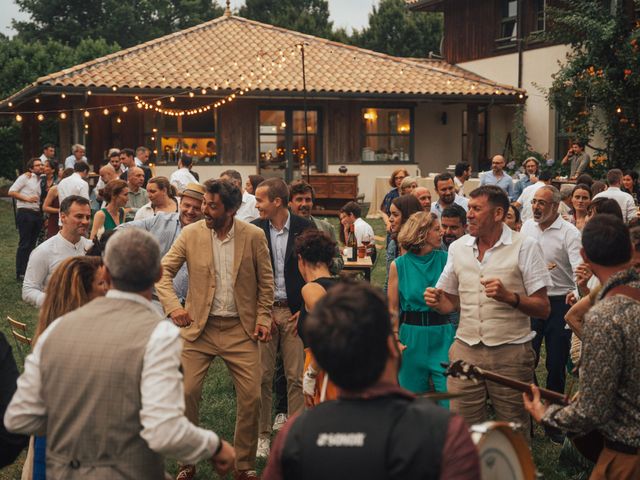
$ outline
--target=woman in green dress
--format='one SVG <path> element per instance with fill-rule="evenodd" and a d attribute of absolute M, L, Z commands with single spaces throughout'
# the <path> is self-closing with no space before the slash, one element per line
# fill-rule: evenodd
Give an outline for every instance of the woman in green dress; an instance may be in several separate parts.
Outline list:
<path fill-rule="evenodd" d="M 403 359 L 398 379 L 401 386 L 415 393 L 423 393 L 429 390 L 431 381 L 437 393 L 446 391 L 446 379 L 443 368 L 440 364 L 448 361 L 448 350 L 454 338 L 455 330 L 447 315 L 442 315 L 426 306 L 423 295 L 426 288 L 435 286 L 447 262 L 447 253 L 440 249 L 441 239 L 441 231 L 439 221 L 433 213 L 419 212 L 410 216 L 403 226 L 398 236 L 398 243 L 405 253 L 395 259 L 390 268 L 388 290 L 389 305 L 394 321 L 394 333 L 403 349 Z M 448 402 L 443 402 L 444 406 L 448 407 Z"/>
<path fill-rule="evenodd" d="M 90 239 L 93 240 L 97 237 L 99 238 L 105 231 L 113 230 L 119 225 L 124 222 L 126 211 L 125 206 L 128 200 L 128 184 L 124 180 L 114 179 L 107 183 L 104 189 L 100 192 L 102 197 L 107 203 L 106 207 L 99 210 L 94 216 Z"/>

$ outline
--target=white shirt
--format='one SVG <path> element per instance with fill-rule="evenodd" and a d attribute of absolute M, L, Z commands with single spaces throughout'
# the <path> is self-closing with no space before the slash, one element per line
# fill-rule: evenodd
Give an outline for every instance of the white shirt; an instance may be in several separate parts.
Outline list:
<path fill-rule="evenodd" d="M 66 158 L 64 163 L 65 169 L 68 168 L 74 168 L 75 165 L 77 161 L 76 157 L 72 154 Z M 81 161 L 88 164 L 88 161 L 86 156 L 81 157 Z"/>
<path fill-rule="evenodd" d="M 358 247 L 359 246 L 363 245 L 362 239 L 366 236 L 364 235 L 368 235 L 372 243 L 373 242 L 374 236 L 374 232 L 371 226 L 365 221 L 361 218 L 357 218 L 354 223 L 354 229 Z"/>
<path fill-rule="evenodd" d="M 81 177 L 79 173 L 76 172 L 71 175 L 61 180 L 58 185 L 58 191 L 59 203 L 61 204 L 66 197 L 73 195 L 77 195 L 90 200 L 89 193 L 89 187 L 88 182 Z"/>
<path fill-rule="evenodd" d="M 59 263 L 68 258 L 72 257 L 85 255 L 86 251 L 93 245 L 92 241 L 82 236 L 78 242 L 74 244 L 70 242 L 63 237 L 61 231 L 38 246 L 30 255 L 22 288 L 22 296 L 23 300 L 39 308 L 43 304 L 45 297 L 45 288 L 52 274 Z"/>
<path fill-rule="evenodd" d="M 542 288 L 552 286 L 551 278 L 545 264 L 540 246 L 535 240 L 525 236 L 521 244 L 517 263 L 522 275 L 523 282 L 527 295 L 530 296 Z M 459 295 L 458 279 L 453 266 L 454 257 L 450 246 L 446 265 L 435 287 L 442 289 L 450 295 Z M 507 245 L 512 243 L 512 230 L 502 223 L 502 234 L 496 243 L 484 253 L 482 262 L 478 261 L 479 265 L 486 264 L 497 247 L 503 244 Z M 454 242 L 463 242 L 468 246 L 473 247 L 474 255 L 477 259 L 479 255 L 479 250 L 477 246 L 477 238 L 467 234 Z M 524 337 L 510 343 L 519 344 L 532 340 L 536 336 L 533 331 Z"/>
<path fill-rule="evenodd" d="M 182 193 L 186 188 L 189 183 L 199 183 L 191 173 L 188 168 L 184 167 L 184 168 L 179 169 L 172 173 L 170 179 L 170 183 L 176 187 L 178 193 Z"/>
<path fill-rule="evenodd" d="M 135 165 L 139 167 L 143 165 L 144 164 L 141 160 L 136 157 L 134 157 L 134 161 Z"/>
<path fill-rule="evenodd" d="M 445 207 L 443 208 L 439 200 L 432 203 L 430 211 L 435 214 L 439 218 L 440 218 Z M 465 211 L 468 211 L 468 200 L 464 197 L 456 194 L 453 203 L 458 205 L 462 207 Z"/>
<path fill-rule="evenodd" d="M 242 202 L 239 208 L 236 213 L 235 217 L 246 222 L 250 222 L 254 220 L 259 217 L 259 213 L 256 207 L 256 201 L 255 196 L 244 191 L 242 197 Z"/>
<path fill-rule="evenodd" d="M 174 457 L 183 463 L 192 464 L 211 457 L 217 448 L 220 440 L 216 434 L 191 424 L 184 415 L 185 405 L 184 401 L 183 378 L 179 368 L 182 348 L 182 342 L 178 328 L 168 321 L 160 321 L 152 333 L 146 346 L 140 383 L 141 397 L 140 419 L 142 427 L 140 434 L 152 450 L 160 454 Z M 4 422 L 7 429 L 16 433 L 30 434 L 45 431 L 47 419 L 47 405 L 43 397 L 40 367 L 42 348 L 51 332 L 61 323 L 65 321 L 64 315 L 52 323 L 39 338 L 32 353 L 25 359 L 25 371 L 18 380 L 18 388 L 5 414 Z M 110 289 L 106 297 L 125 299 L 137 302 L 156 312 L 151 302 L 139 295 Z"/>
<path fill-rule="evenodd" d="M 141 220 L 143 220 L 147 218 L 155 216 L 155 212 L 151 203 L 152 202 L 148 202 L 137 210 L 134 217 L 134 221 Z"/>
<path fill-rule="evenodd" d="M 457 190 L 457 194 L 463 197 L 465 196 L 464 191 L 464 184 L 458 177 L 454 176 L 454 183 L 455 187 Z"/>
<path fill-rule="evenodd" d="M 524 189 L 517 201 L 521 206 L 521 220 L 523 223 L 528 220 L 533 218 L 532 204 L 531 203 L 534 197 L 536 192 L 542 187 L 546 185 L 543 181 L 539 181 L 534 184 L 529 186 Z"/>
<path fill-rule="evenodd" d="M 581 234 L 575 226 L 559 216 L 544 232 L 537 223 L 531 219 L 525 222 L 522 227 L 521 234 L 536 240 L 540 245 L 544 259 L 551 277 L 552 286 L 547 293 L 552 296 L 563 296 L 575 289 L 575 270 L 583 261 L 580 254 L 581 245 Z"/>
<path fill-rule="evenodd" d="M 39 201 L 33 202 L 27 202 L 16 199 L 16 208 L 23 208 L 36 211 L 40 210 L 40 201 L 41 189 L 40 178 L 37 174 L 31 173 L 28 177 L 26 173 L 19 176 L 9 189 L 9 192 L 17 192 L 25 196 L 37 196 Z"/>
<path fill-rule="evenodd" d="M 274 300 L 287 300 L 286 283 L 284 273 L 284 268 L 287 244 L 289 235 L 291 214 L 287 211 L 287 219 L 282 230 L 277 230 L 269 220 L 270 237 L 271 243 L 271 252 L 273 260 L 273 265 L 275 285 Z"/>
<path fill-rule="evenodd" d="M 629 194 L 623 191 L 618 187 L 610 187 L 606 190 L 599 193 L 593 197 L 593 201 L 597 198 L 609 198 L 615 200 L 620 206 L 622 213 L 624 222 L 627 223 L 633 218 L 637 217 L 637 209 L 633 197 Z"/>
<path fill-rule="evenodd" d="M 237 317 L 238 313 L 235 302 L 233 284 L 233 274 L 235 243 L 234 235 L 236 227 L 232 226 L 226 237 L 221 241 L 212 229 L 211 231 L 213 255 L 215 271 L 215 289 L 210 314 L 225 317 Z"/>

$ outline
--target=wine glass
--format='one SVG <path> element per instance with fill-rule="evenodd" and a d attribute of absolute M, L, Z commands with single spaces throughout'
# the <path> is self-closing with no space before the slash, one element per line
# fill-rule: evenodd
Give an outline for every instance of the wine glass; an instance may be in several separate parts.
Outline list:
<path fill-rule="evenodd" d="M 362 237 L 362 243 L 365 247 L 365 257 L 370 255 L 369 254 L 369 246 L 372 242 L 373 240 L 373 236 L 369 233 L 365 233 Z"/>

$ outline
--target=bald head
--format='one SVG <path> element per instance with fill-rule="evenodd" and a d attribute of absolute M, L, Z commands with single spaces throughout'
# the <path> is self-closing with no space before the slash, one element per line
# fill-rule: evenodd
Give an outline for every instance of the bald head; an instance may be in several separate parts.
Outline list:
<path fill-rule="evenodd" d="M 431 203 L 431 193 L 427 188 L 422 186 L 418 186 L 418 187 L 414 189 L 413 194 L 420 202 L 421 206 L 424 211 L 430 211 Z"/>
<path fill-rule="evenodd" d="M 130 167 L 128 171 L 127 179 L 129 184 L 129 188 L 134 191 L 137 191 L 144 183 L 144 172 L 141 168 L 137 167 Z"/>
<path fill-rule="evenodd" d="M 501 175 L 506 165 L 506 163 L 505 158 L 501 155 L 495 155 L 492 159 L 492 169 L 494 173 L 494 174 L 498 174 Z"/>
<path fill-rule="evenodd" d="M 106 184 L 110 181 L 117 178 L 117 174 L 115 169 L 111 164 L 107 164 L 107 165 L 102 166 L 99 171 L 99 174 L 103 182 Z"/>

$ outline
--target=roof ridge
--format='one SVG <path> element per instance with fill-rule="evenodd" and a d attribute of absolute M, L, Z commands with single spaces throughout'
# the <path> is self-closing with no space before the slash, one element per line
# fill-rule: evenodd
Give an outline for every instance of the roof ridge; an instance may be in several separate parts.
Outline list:
<path fill-rule="evenodd" d="M 35 84 L 52 80 L 59 77 L 73 73 L 82 71 L 84 69 L 122 57 L 135 52 L 140 51 L 155 45 L 172 40 L 176 37 L 212 26 L 214 24 L 229 20 L 233 17 L 229 17 L 223 16 L 215 18 L 191 27 L 168 34 L 122 50 L 94 59 L 72 67 L 55 72 L 39 78 L 35 81 Z"/>

